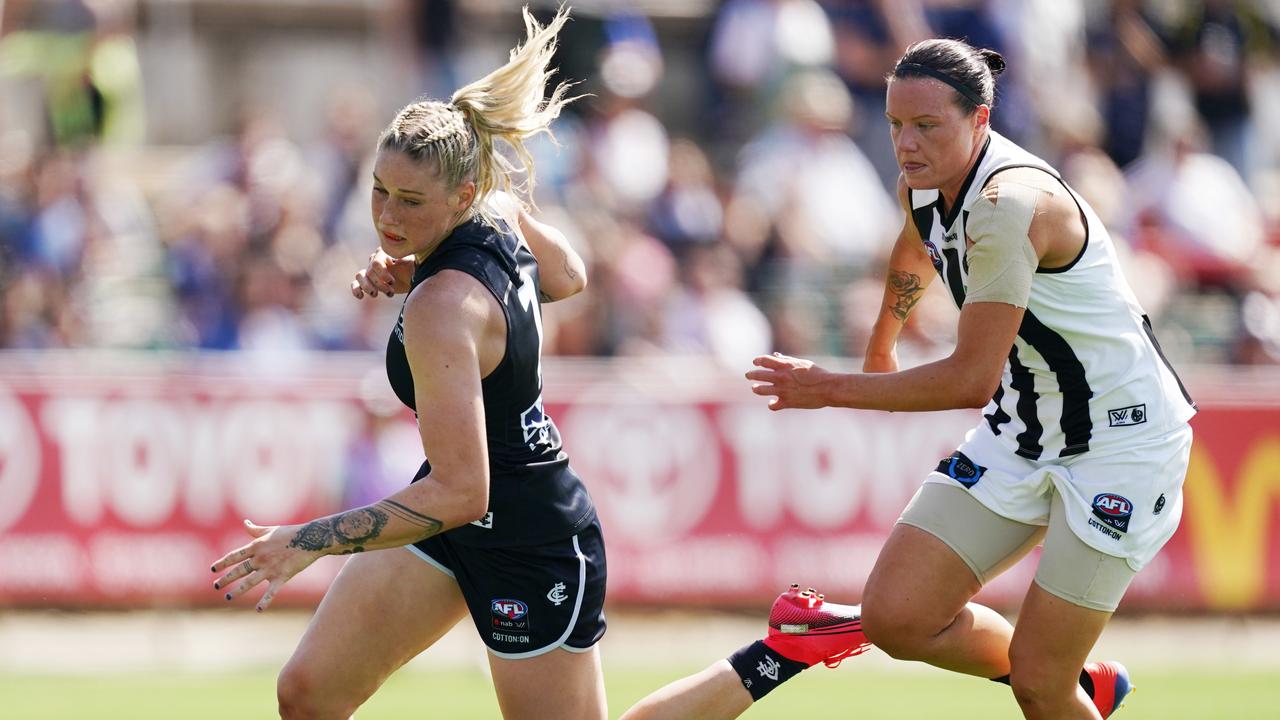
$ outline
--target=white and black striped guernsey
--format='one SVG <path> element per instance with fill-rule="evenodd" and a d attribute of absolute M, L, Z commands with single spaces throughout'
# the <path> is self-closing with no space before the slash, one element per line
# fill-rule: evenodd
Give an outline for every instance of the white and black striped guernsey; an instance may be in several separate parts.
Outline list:
<path fill-rule="evenodd" d="M 1001 441 L 1014 453 L 1033 460 L 1048 460 L 1121 445 L 1143 436 L 1162 434 L 1187 421 L 1195 412 L 1195 406 L 1161 351 L 1151 327 L 1119 267 L 1111 239 L 1096 214 L 1046 162 L 992 131 L 953 208 L 945 208 L 938 190 L 909 190 L 913 219 L 935 267 L 958 307 L 964 305 L 967 277 L 965 224 L 972 204 L 998 171 L 1021 167 L 1039 168 L 1057 180 L 1076 202 L 1086 226 L 1086 242 L 1081 254 L 1066 267 L 1038 270 L 1033 279 L 1028 306 L 1005 367 L 999 388 L 984 410 L 986 422 Z"/>
<path fill-rule="evenodd" d="M 448 531 L 455 542 L 482 547 L 540 544 L 570 537 L 595 520 L 595 509 L 586 488 L 570 466 L 557 426 L 543 410 L 541 365 L 542 331 L 537 262 L 523 240 L 501 219 L 495 228 L 473 219 L 457 227 L 417 269 L 412 282 L 414 287 L 444 269 L 460 270 L 477 279 L 494 295 L 503 309 L 507 326 L 506 353 L 497 368 L 482 381 L 490 477 L 489 515 L 483 520 Z M 431 408 L 415 409 L 414 382 L 403 347 L 403 307 L 387 346 L 386 362 L 389 381 L 402 403 L 424 414 Z M 414 478 L 415 482 L 430 473 L 429 458 Z"/>

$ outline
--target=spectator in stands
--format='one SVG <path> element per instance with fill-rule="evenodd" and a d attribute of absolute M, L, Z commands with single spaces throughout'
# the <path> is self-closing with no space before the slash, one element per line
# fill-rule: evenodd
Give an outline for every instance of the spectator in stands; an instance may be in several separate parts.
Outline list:
<path fill-rule="evenodd" d="M 780 103 L 781 118 L 744 147 L 731 201 L 733 211 L 759 217 L 760 223 L 735 221 L 732 241 L 750 264 L 778 256 L 799 263 L 866 263 L 892 233 L 900 216 L 866 157 L 847 135 L 854 113 L 851 96 L 832 73 L 816 71 L 795 76 L 787 82 Z"/>
<path fill-rule="evenodd" d="M 833 70 L 842 78 L 852 96 L 859 119 L 850 130 L 851 136 L 872 162 L 886 190 L 893 188 L 899 172 L 895 161 L 892 147 L 883 128 L 885 77 L 892 69 L 903 48 L 930 35 L 922 0 L 829 0 L 825 5 L 833 26 L 834 44 Z"/>
<path fill-rule="evenodd" d="M 668 166 L 668 180 L 666 186 L 650 205 L 647 214 L 649 230 L 667 245 L 677 257 L 683 257 L 687 250 L 715 242 L 720 238 L 723 227 L 724 211 L 716 184 L 717 180 L 707 156 L 697 144 L 688 138 L 672 141 Z"/>
<path fill-rule="evenodd" d="M 675 355 L 700 355 L 712 358 L 727 368 L 742 368 L 756 355 L 769 352 L 773 347 L 769 325 L 764 315 L 743 291 L 741 269 L 737 258 L 727 245 L 715 243 L 694 247 L 685 256 L 681 268 L 684 279 L 682 286 L 667 298 L 664 316 L 662 345 L 666 352 Z"/>
<path fill-rule="evenodd" d="M 708 139 L 736 147 L 759 131 L 766 118 L 757 110 L 773 105 L 784 82 L 792 73 L 829 66 L 835 47 L 830 20 L 815 0 L 729 0 L 721 5 L 714 19 L 709 42 L 707 64 L 713 86 L 712 126 L 717 129 L 714 137 Z"/>
<path fill-rule="evenodd" d="M 1206 151 L 1207 139 L 1203 126 L 1197 123 L 1171 130 L 1173 136 L 1165 138 L 1128 169 L 1127 216 L 1120 225 L 1137 246 L 1155 252 L 1194 285 L 1241 289 L 1247 282 L 1251 264 L 1264 244 L 1263 218 L 1254 196 L 1237 170 L 1224 158 Z"/>
<path fill-rule="evenodd" d="M 1148 130 L 1148 120 L 1151 110 L 1151 85 L 1154 76 L 1167 66 L 1168 59 L 1163 42 L 1139 0 L 1116 0 L 1109 8 L 1095 13 L 1088 27 L 1088 65 L 1091 77 L 1097 89 L 1098 105 L 1106 132 L 1105 151 L 1119 167 L 1124 167 L 1142 154 Z"/>
<path fill-rule="evenodd" d="M 1253 124 L 1250 115 L 1251 99 L 1250 78 L 1259 63 L 1275 61 L 1278 43 L 1277 32 L 1253 0 L 1198 0 L 1182 4 L 1181 16 L 1172 31 L 1173 59 L 1190 83 L 1196 107 L 1207 126 L 1211 151 L 1224 159 L 1248 180 L 1252 180 L 1251 147 L 1255 142 Z"/>

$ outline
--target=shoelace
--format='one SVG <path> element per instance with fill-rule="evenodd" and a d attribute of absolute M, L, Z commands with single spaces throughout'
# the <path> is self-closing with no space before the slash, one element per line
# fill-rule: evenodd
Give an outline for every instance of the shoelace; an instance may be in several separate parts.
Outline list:
<path fill-rule="evenodd" d="M 823 660 L 823 664 L 829 668 L 835 668 L 839 666 L 843 660 L 866 652 L 871 649 L 871 644 L 868 642 L 852 648 L 847 649 L 829 658 Z"/>

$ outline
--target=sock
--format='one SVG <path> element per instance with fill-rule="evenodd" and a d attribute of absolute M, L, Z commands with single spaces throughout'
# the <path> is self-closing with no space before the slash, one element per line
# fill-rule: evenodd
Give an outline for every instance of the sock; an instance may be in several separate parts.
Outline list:
<path fill-rule="evenodd" d="M 1079 682 L 1080 686 L 1084 689 L 1091 698 L 1094 693 L 1094 685 L 1091 677 L 1086 671 L 1082 670 L 1080 675 Z M 1010 675 L 1006 675 L 990 679 L 994 682 L 1010 685 Z"/>
<path fill-rule="evenodd" d="M 1086 671 L 1082 670 L 1080 676 L 1079 683 L 1081 686 L 1091 698 L 1094 696 L 1094 684 L 1091 676 Z"/>
<path fill-rule="evenodd" d="M 770 649 L 761 641 L 756 641 L 732 654 L 728 660 L 755 702 L 758 701 L 781 684 L 807 668 L 806 664 L 789 659 Z"/>

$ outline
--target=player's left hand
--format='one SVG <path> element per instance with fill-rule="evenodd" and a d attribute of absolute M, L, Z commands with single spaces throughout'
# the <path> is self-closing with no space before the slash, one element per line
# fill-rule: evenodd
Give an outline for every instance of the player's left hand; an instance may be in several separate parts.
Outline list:
<path fill-rule="evenodd" d="M 397 259 L 391 257 L 379 248 L 371 253 L 367 267 L 357 272 L 350 286 L 354 298 L 359 299 L 366 297 L 378 297 L 380 293 L 392 298 L 395 294 L 408 292 L 416 267 L 414 257 Z"/>
<path fill-rule="evenodd" d="M 244 525 L 246 531 L 254 540 L 226 554 L 212 565 L 211 570 L 215 573 L 225 572 L 214 584 L 214 589 L 226 591 L 224 597 L 228 602 L 263 582 L 268 582 L 268 588 L 255 607 L 258 612 L 265 610 L 283 585 L 295 575 L 310 565 L 325 553 L 300 548 L 293 541 L 300 530 L 301 526 L 259 526 L 246 519 Z"/>
<path fill-rule="evenodd" d="M 821 382 L 832 374 L 808 360 L 775 353 L 770 356 L 758 356 L 753 361 L 754 369 L 746 373 L 746 379 L 753 381 L 752 391 L 757 395 L 770 396 L 769 408 L 776 411 L 789 408 L 814 409 L 826 406 Z"/>

